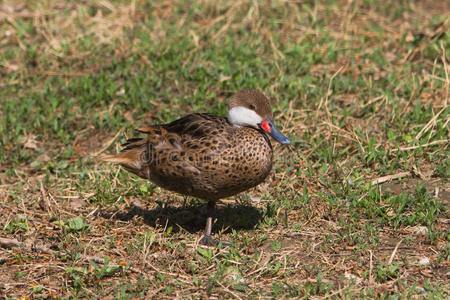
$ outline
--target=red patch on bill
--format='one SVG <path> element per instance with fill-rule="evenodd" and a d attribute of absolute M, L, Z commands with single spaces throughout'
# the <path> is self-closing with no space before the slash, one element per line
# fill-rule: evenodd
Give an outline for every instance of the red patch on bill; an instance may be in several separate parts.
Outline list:
<path fill-rule="evenodd" d="M 270 133 L 271 131 L 269 124 L 267 120 L 266 120 L 262 122 L 261 125 L 261 126 L 263 129 L 264 130 Z"/>

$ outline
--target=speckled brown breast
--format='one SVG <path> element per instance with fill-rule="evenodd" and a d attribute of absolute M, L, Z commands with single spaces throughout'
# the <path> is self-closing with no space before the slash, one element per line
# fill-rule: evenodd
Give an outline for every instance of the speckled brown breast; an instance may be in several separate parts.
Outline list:
<path fill-rule="evenodd" d="M 226 118 L 205 114 L 192 114 L 168 124 L 151 126 L 140 130 L 150 135 L 147 139 L 135 139 L 126 144 L 124 151 L 140 151 L 139 158 L 140 162 L 136 167 L 123 166 L 130 171 L 142 177 L 147 178 L 157 185 L 175 192 L 208 200 L 216 200 L 239 193 L 257 185 L 265 179 L 271 170 L 272 162 L 272 147 L 268 138 L 265 134 L 255 129 L 244 127 L 238 128 L 229 124 Z"/>

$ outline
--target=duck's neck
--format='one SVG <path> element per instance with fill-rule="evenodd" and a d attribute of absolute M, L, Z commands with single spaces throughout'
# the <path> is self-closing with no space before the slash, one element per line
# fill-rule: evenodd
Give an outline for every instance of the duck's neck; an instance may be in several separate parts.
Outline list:
<path fill-rule="evenodd" d="M 260 130 L 257 131 L 259 131 L 261 135 L 263 135 L 264 138 L 270 147 L 271 150 L 273 150 L 273 146 L 272 145 L 269 137 L 264 131 Z"/>

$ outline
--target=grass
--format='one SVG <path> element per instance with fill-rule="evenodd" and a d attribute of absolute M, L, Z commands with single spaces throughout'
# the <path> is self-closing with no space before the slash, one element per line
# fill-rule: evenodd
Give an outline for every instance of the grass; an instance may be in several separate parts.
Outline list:
<path fill-rule="evenodd" d="M 203 298 L 448 298 L 449 239 L 449 52 L 450 46 L 448 6 L 445 1 L 391 1 L 389 5 L 376 0 L 356 1 L 166 1 L 4 1 L 0 6 L 0 210 L 1 214 L 0 293 L 8 298 L 32 297 Z M 233 242 L 232 248 L 202 248 L 197 245 L 204 224 L 205 210 L 200 201 L 169 193 L 114 166 L 97 162 L 98 153 L 117 151 L 121 143 L 143 124 L 168 122 L 190 112 L 226 113 L 225 100 L 240 88 L 256 88 L 268 95 L 276 112 L 276 122 L 294 143 L 289 148 L 276 145 L 273 171 L 263 184 L 241 195 L 222 200 L 214 233 Z M 398 178 L 373 182 L 398 173 Z"/>

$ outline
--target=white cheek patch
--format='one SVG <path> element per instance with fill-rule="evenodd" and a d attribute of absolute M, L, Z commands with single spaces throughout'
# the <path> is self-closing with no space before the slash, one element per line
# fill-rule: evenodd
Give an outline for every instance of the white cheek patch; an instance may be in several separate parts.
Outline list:
<path fill-rule="evenodd" d="M 242 106 L 237 106 L 228 111 L 228 121 L 232 124 L 236 126 L 251 126 L 257 128 L 258 128 L 258 124 L 262 123 L 262 118 L 253 110 L 246 108 Z"/>

